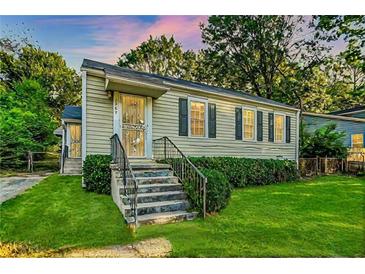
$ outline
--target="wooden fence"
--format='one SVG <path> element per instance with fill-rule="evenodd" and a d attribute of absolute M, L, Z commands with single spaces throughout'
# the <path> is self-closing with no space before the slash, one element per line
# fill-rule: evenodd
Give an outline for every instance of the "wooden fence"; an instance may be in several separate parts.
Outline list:
<path fill-rule="evenodd" d="M 318 157 L 314 158 L 299 158 L 299 169 L 301 176 L 307 177 L 310 176 L 326 174 L 332 174 L 340 172 L 344 172 L 354 174 L 365 171 L 365 157 L 362 158 L 362 161 L 353 161 L 348 159 L 344 159 L 324 157 Z"/>

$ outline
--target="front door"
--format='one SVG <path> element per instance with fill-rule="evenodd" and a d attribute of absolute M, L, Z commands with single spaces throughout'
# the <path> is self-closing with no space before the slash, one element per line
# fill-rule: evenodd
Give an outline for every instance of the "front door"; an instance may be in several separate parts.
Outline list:
<path fill-rule="evenodd" d="M 70 133 L 70 146 L 69 157 L 73 158 L 77 158 L 81 157 L 81 125 L 79 124 L 71 124 L 69 125 Z"/>
<path fill-rule="evenodd" d="M 122 113 L 122 142 L 128 156 L 129 157 L 145 157 L 145 110 L 146 98 L 144 97 L 132 95 L 122 95 L 122 105 L 121 109 Z"/>

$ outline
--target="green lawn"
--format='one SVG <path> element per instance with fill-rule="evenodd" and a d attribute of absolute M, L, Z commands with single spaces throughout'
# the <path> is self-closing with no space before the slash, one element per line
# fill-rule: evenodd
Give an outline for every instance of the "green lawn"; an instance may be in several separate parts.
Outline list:
<path fill-rule="evenodd" d="M 160 236 L 164 236 L 172 242 L 173 248 L 173 257 L 343 257 L 360 257 L 365 255 L 364 192 L 365 183 L 364 179 L 341 176 L 330 176 L 320 178 L 304 183 L 286 184 L 247 188 L 234 191 L 228 207 L 217 216 L 210 217 L 204 221 L 200 220 L 162 226 L 146 226 L 138 230 L 138 238 L 146 238 Z"/>
<path fill-rule="evenodd" d="M 9 241 L 26 242 L 44 247 L 57 248 L 67 246 L 101 246 L 127 243 L 137 240 L 161 236 L 165 237 L 171 241 L 173 246 L 173 257 L 340 257 L 363 257 L 365 242 L 364 203 L 365 179 L 342 176 L 321 177 L 311 181 L 249 188 L 234 190 L 228 207 L 218 215 L 208 217 L 205 221 L 198 219 L 194 221 L 165 225 L 142 226 L 138 230 L 135 239 L 128 231 L 117 208 L 108 196 L 84 192 L 80 186 L 80 177 L 65 177 L 53 175 L 22 195 L 1 205 L 0 240 Z"/>
<path fill-rule="evenodd" d="M 132 238 L 122 218 L 118 209 L 114 204 L 110 196 L 85 192 L 81 187 L 81 176 L 66 176 L 52 175 L 21 195 L 0 205 L 0 241 L 12 241 L 27 243 L 41 247 L 50 248 L 73 247 L 73 246 L 84 247 L 101 246 L 131 242 Z"/>

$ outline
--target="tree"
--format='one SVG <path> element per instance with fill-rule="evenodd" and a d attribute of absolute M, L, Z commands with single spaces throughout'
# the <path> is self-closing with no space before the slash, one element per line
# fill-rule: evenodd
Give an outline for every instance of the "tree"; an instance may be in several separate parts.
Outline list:
<path fill-rule="evenodd" d="M 47 147 L 56 143 L 55 137 L 53 134 L 56 124 L 46 100 L 48 94 L 39 83 L 33 80 L 25 80 L 22 82 L 13 84 L 12 90 L 4 86 L 0 86 L 0 162 L 2 167 L 18 167 L 28 151 L 44 151 Z"/>
<path fill-rule="evenodd" d="M 7 88 L 8 91 L 14 88 L 15 85 L 25 79 L 30 79 L 35 80 L 44 88 L 47 93 L 47 97 L 45 98 L 55 117 L 59 118 L 62 111 L 65 105 L 78 105 L 81 101 L 81 80 L 74 69 L 67 67 L 66 63 L 62 56 L 57 53 L 45 51 L 38 47 L 33 45 L 24 38 L 21 42 L 8 38 L 0 38 L 0 79 Z"/>
<path fill-rule="evenodd" d="M 336 131 L 336 124 L 332 123 L 319 128 L 312 133 L 307 132 L 304 128 L 304 132 L 301 137 L 302 143 L 300 150 L 301 157 L 328 157 L 345 158 L 347 155 L 347 148 L 344 144 L 344 138 L 347 133 Z"/>
<path fill-rule="evenodd" d="M 143 42 L 135 49 L 130 50 L 130 52 L 122 54 L 117 64 L 122 67 L 126 67 L 145 72 L 158 74 L 164 76 L 169 76 L 189 80 L 193 80 L 195 77 L 195 70 L 198 65 L 197 62 L 197 56 L 192 50 L 183 51 L 181 44 L 176 42 L 173 36 L 167 38 L 164 34 L 160 37 L 153 38 L 151 35 L 148 40 Z"/>
<path fill-rule="evenodd" d="M 319 64 L 322 60 L 322 53 L 326 48 L 320 45 L 318 40 L 304 37 L 303 28 L 305 21 L 302 16 L 210 16 L 207 25 L 201 25 L 203 41 L 207 47 L 204 51 L 206 59 L 212 69 L 209 74 L 214 75 L 214 79 L 207 79 L 217 85 L 240 90 L 245 90 L 253 94 L 271 99 L 275 98 L 282 102 L 287 92 L 291 92 L 299 101 L 302 95 L 296 89 L 292 90 L 277 88 L 279 83 L 289 80 L 306 77 L 312 67 Z M 286 81 L 286 87 L 292 89 L 298 85 Z M 297 104 L 302 107 L 301 103 Z"/>
<path fill-rule="evenodd" d="M 365 101 L 365 20 L 365 16 L 361 15 L 362 16 L 315 16 L 316 24 L 317 36 L 329 42 L 343 39 L 347 44 L 345 50 L 339 54 L 334 69 L 331 70 L 339 78 L 339 82 L 344 85 L 349 85 L 348 94 L 348 99 L 347 106 L 342 107 L 351 107 Z"/>

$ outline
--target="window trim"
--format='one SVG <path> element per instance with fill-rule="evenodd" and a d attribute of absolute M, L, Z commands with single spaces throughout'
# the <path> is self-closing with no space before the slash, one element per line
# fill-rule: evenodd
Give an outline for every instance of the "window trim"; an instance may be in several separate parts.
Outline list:
<path fill-rule="evenodd" d="M 242 140 L 248 142 L 257 142 L 257 107 L 249 106 L 242 106 Z M 254 133 L 253 135 L 253 139 L 246 139 L 244 135 L 245 134 L 244 123 L 244 111 L 246 110 L 250 110 L 254 112 L 254 118 L 253 129 Z"/>
<path fill-rule="evenodd" d="M 188 96 L 188 136 L 189 138 L 208 139 L 208 99 L 206 98 L 196 97 L 192 96 Z M 200 102 L 205 104 L 204 121 L 204 136 L 192 136 L 191 133 L 191 102 Z"/>
<path fill-rule="evenodd" d="M 284 112 L 274 111 L 274 143 L 285 144 L 286 142 L 286 114 Z M 275 119 L 278 114 L 279 117 L 279 115 L 283 117 L 283 140 L 281 141 L 277 140 L 276 137 L 276 124 Z"/>
<path fill-rule="evenodd" d="M 353 136 L 356 135 L 362 135 L 362 141 L 363 139 L 362 144 L 362 148 L 365 148 L 364 139 L 364 134 L 362 133 L 353 133 L 355 134 L 351 134 L 351 148 L 355 148 L 354 145 L 353 140 Z"/>

